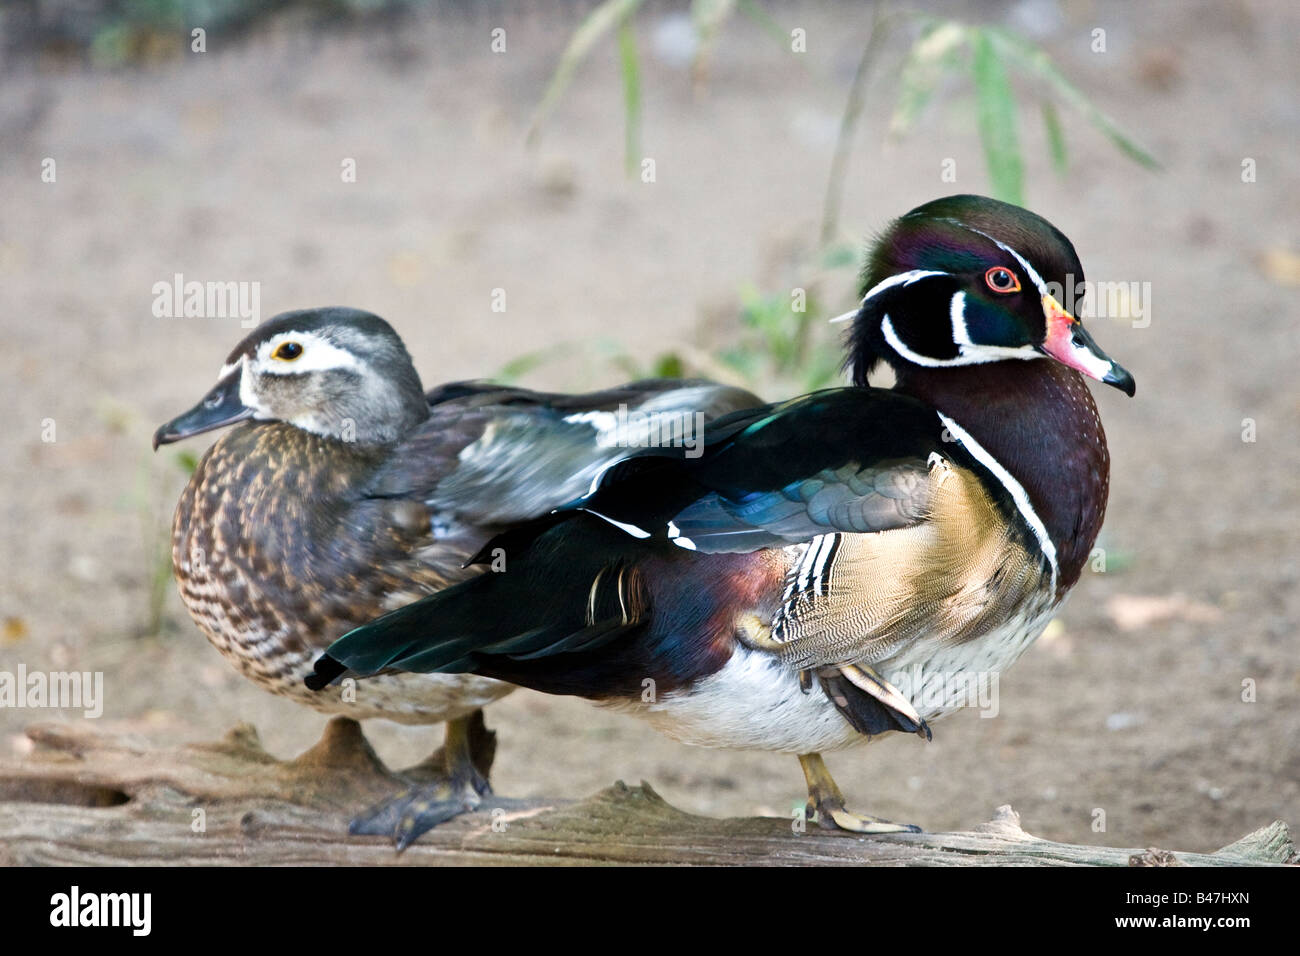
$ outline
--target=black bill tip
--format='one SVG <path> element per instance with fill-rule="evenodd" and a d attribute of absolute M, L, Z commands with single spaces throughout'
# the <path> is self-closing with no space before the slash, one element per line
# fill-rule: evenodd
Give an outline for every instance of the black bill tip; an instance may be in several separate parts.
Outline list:
<path fill-rule="evenodd" d="M 1101 381 L 1117 388 L 1130 397 L 1135 395 L 1136 386 L 1134 378 L 1127 370 L 1113 362 L 1111 368 L 1102 378 Z"/>

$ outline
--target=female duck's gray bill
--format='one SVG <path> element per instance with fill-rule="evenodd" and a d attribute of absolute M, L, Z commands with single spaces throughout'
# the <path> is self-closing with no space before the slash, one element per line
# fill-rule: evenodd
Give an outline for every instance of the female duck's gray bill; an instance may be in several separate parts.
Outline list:
<path fill-rule="evenodd" d="M 153 437 L 154 451 L 160 446 L 247 419 L 253 415 L 254 410 L 244 405 L 239 396 L 242 369 L 236 369 L 213 388 L 195 407 L 158 428 Z"/>

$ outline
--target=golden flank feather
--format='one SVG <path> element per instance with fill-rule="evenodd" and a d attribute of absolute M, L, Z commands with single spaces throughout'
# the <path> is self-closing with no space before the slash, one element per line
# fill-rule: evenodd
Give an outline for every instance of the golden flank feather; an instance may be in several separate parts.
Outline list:
<path fill-rule="evenodd" d="M 798 670 L 852 663 L 869 665 L 894 657 L 919 637 L 942 647 L 975 638 L 1002 624 L 1040 588 L 1047 573 L 1041 561 L 1028 551 L 1004 520 L 974 474 L 937 460 L 930 470 L 928 517 L 908 528 L 869 533 L 842 533 L 835 551 L 822 570 L 820 585 L 796 590 L 770 630 L 756 627 L 752 619 L 740 623 L 741 639 L 779 655 L 784 662 Z"/>

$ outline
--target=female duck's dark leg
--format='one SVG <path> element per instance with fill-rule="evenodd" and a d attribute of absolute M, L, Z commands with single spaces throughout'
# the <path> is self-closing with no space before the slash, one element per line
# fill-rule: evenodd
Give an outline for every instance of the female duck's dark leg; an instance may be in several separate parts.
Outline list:
<path fill-rule="evenodd" d="M 398 851 L 402 851 L 430 829 L 461 814 L 478 809 L 483 797 L 491 793 L 488 777 L 495 752 L 495 733 L 486 728 L 482 710 L 476 710 L 472 715 L 447 722 L 444 746 L 410 774 L 425 779 L 351 820 L 349 832 L 353 834 L 391 836 Z"/>
<path fill-rule="evenodd" d="M 826 829 L 840 829 L 861 833 L 876 834 L 906 832 L 922 832 L 916 825 L 894 823 L 869 815 L 853 813 L 845 808 L 843 795 L 827 769 L 820 754 L 814 753 L 798 756 L 807 782 L 809 794 L 808 811 L 817 813 L 819 824 Z"/>

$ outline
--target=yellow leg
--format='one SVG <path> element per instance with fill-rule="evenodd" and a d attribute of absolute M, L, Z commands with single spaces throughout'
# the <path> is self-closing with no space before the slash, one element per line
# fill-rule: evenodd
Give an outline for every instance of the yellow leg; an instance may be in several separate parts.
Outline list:
<path fill-rule="evenodd" d="M 874 834 L 909 832 L 922 832 L 916 825 L 894 823 L 869 815 L 853 813 L 845 808 L 843 795 L 826 767 L 820 754 L 813 753 L 798 756 L 806 779 L 809 793 L 808 808 L 810 813 L 814 811 L 818 814 L 818 821 L 823 828 L 832 829 L 838 828 L 852 832 Z"/>

